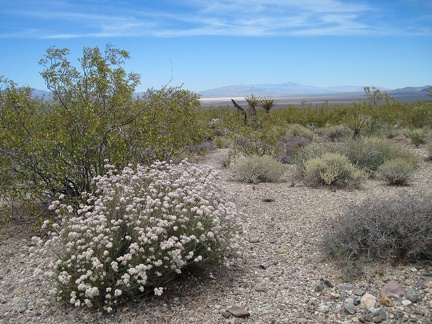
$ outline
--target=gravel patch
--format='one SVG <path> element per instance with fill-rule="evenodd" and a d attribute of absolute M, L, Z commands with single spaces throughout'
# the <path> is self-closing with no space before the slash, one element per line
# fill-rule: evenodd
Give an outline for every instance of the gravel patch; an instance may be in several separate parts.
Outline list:
<path fill-rule="evenodd" d="M 402 191 L 422 193 L 432 188 L 432 163 L 427 161 L 421 164 L 410 186 L 402 188 L 388 186 L 379 181 L 369 180 L 359 190 L 331 190 L 323 188 L 316 189 L 303 186 L 295 177 L 293 166 L 288 166 L 282 183 L 271 183 L 247 184 L 234 181 L 230 169 L 222 168 L 220 161 L 227 150 L 216 150 L 197 160 L 198 163 L 207 164 L 219 169 L 227 187 L 230 197 L 244 213 L 241 220 L 246 229 L 247 241 L 244 259 L 233 264 L 228 268 L 206 268 L 189 274 L 184 278 L 172 282 L 161 297 L 150 296 L 118 308 L 115 313 L 106 315 L 57 303 L 47 295 L 48 288 L 41 282 L 32 278 L 32 269 L 27 261 L 33 233 L 31 227 L 6 224 L 0 236 L 0 323 L 244 323 L 405 323 L 432 323 L 432 265 L 425 263 L 392 266 L 388 264 L 366 264 L 363 274 L 347 282 L 338 266 L 324 258 L 320 250 L 320 243 L 335 216 L 339 215 L 347 205 L 372 197 L 394 196 Z M 408 293 L 404 296 L 388 301 L 380 296 L 380 290 L 388 281 L 396 281 Z"/>

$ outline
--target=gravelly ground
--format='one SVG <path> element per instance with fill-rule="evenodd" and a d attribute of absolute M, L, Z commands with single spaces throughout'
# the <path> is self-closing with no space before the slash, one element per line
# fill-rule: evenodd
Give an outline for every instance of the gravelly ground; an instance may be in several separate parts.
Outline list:
<path fill-rule="evenodd" d="M 344 278 L 337 266 L 325 259 L 319 249 L 319 244 L 333 218 L 342 212 L 347 205 L 370 197 L 394 195 L 406 191 L 422 194 L 432 188 L 432 162 L 423 162 L 417 171 L 411 186 L 403 188 L 390 187 L 379 181 L 368 180 L 360 190 L 333 190 L 308 188 L 295 180 L 293 167 L 288 168 L 283 183 L 246 185 L 232 180 L 231 169 L 222 169 L 218 159 L 227 151 L 217 150 L 199 159 L 199 163 L 208 164 L 220 169 L 231 197 L 244 212 L 242 222 L 247 230 L 247 245 L 244 259 L 229 268 L 209 268 L 189 275 L 186 279 L 175 281 L 160 298 L 150 297 L 118 309 L 115 314 L 103 315 L 54 303 L 46 294 L 46 287 L 39 281 L 29 281 L 32 270 L 27 262 L 28 250 L 32 234 L 30 229 L 22 226 L 8 226 L 0 236 L 0 323 L 244 323 L 357 323 L 364 312 L 360 308 L 353 316 L 343 309 L 343 299 L 350 291 L 344 293 L 343 287 L 348 283 L 353 284 L 355 289 L 361 289 L 376 296 L 380 288 L 389 280 L 395 280 L 407 287 L 414 287 L 419 291 L 421 300 L 409 306 L 403 306 L 399 301 L 386 309 L 387 318 L 381 323 L 432 323 L 432 277 L 423 275 L 432 273 L 432 267 L 426 264 L 385 266 L 380 269 L 381 275 L 377 275 L 378 264 L 367 265 L 363 274 L 348 282 Z M 243 307 L 251 313 L 249 319 L 223 318 L 220 313 L 234 304 Z M 333 285 L 318 292 L 314 289 L 321 278 L 329 281 Z M 274 202 L 264 202 L 263 198 L 273 198 Z"/>

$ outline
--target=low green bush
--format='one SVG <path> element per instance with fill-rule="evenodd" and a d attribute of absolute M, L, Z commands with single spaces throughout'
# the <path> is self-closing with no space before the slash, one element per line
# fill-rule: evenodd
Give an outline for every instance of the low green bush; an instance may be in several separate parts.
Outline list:
<path fill-rule="evenodd" d="M 421 193 L 411 194 L 407 192 L 402 192 L 395 197 L 389 198 L 375 197 L 347 207 L 345 212 L 336 217 L 329 228 L 328 233 L 324 236 L 323 251 L 329 257 L 333 258 L 344 266 L 360 265 L 362 261 L 374 261 L 378 260 L 387 261 L 397 261 L 432 260 L 432 201 L 430 193 Z"/>
<path fill-rule="evenodd" d="M 310 185 L 315 186 L 326 185 L 349 186 L 358 186 L 365 177 L 364 173 L 353 165 L 346 156 L 344 156 L 338 153 L 326 153 L 321 156 L 311 159 L 305 162 L 304 167 L 304 180 Z"/>
<path fill-rule="evenodd" d="M 377 171 L 377 177 L 386 181 L 391 185 L 407 185 L 414 172 L 416 167 L 411 162 L 406 160 L 402 158 L 397 158 L 385 161 L 382 165 L 380 165 Z"/>
<path fill-rule="evenodd" d="M 238 162 L 235 168 L 236 177 L 240 180 L 248 183 L 269 182 L 276 182 L 280 180 L 285 170 L 285 166 L 280 162 L 273 158 L 269 156 L 264 156 L 252 155 L 238 161 Z"/>
<path fill-rule="evenodd" d="M 352 136 L 352 133 L 350 129 L 343 125 L 328 125 L 325 127 L 323 127 L 316 130 L 316 133 L 321 136 L 334 142 L 338 142 L 339 141 L 344 140 Z"/>
<path fill-rule="evenodd" d="M 76 208 L 62 203 L 61 199 L 53 202 L 50 207 L 58 216 L 57 222 L 51 225 L 52 231 L 44 238 L 34 238 L 36 245 L 32 250 L 31 257 L 37 269 L 34 275 L 42 276 L 54 285 L 54 294 L 57 299 L 73 305 L 87 307 L 110 313 L 118 304 L 148 291 L 158 295 L 162 294 L 164 285 L 189 266 L 221 261 L 235 250 L 238 213 L 234 204 L 228 199 L 218 175 L 209 167 L 197 166 L 184 162 L 177 165 L 157 162 L 149 166 L 126 167 L 119 173 L 107 166 L 111 171 L 95 179 L 96 194 L 83 194 L 83 204 Z"/>
<path fill-rule="evenodd" d="M 286 136 L 300 136 L 306 138 L 310 141 L 312 141 L 314 136 L 314 132 L 310 129 L 302 125 L 295 123 L 293 124 L 288 124 L 286 128 Z"/>
<path fill-rule="evenodd" d="M 361 168 L 367 173 L 373 175 L 373 172 L 377 170 L 385 161 L 397 158 L 402 158 L 414 165 L 418 163 L 419 159 L 411 150 L 404 148 L 397 144 L 391 142 L 386 139 L 373 137 L 369 138 L 362 138 L 354 139 L 344 142 L 339 148 L 339 152 L 348 157 L 351 162 Z"/>
<path fill-rule="evenodd" d="M 427 129 L 413 129 L 408 132 L 408 135 L 412 142 L 416 147 L 418 147 L 422 144 L 426 144 L 430 138 L 430 131 Z"/>

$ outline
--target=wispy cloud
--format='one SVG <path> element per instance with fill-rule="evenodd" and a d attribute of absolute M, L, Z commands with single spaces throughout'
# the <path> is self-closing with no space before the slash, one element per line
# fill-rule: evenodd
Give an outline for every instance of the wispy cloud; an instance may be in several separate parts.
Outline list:
<path fill-rule="evenodd" d="M 377 35 L 397 33 L 416 34 L 431 33 L 431 29 L 423 26 L 403 30 L 390 22 L 381 21 L 375 17 L 386 17 L 373 3 L 369 4 L 364 1 L 350 2 L 335 0 L 218 0 L 211 1 L 197 0 L 185 0 L 180 4 L 171 0 L 162 0 L 153 5 L 144 3 L 134 2 L 133 6 L 127 3 L 106 1 L 91 5 L 84 1 L 66 1 L 17 0 L 0 9 L 0 19 L 6 21 L 14 19 L 21 22 L 5 28 L 0 33 L 0 37 L 76 38 L 83 37 L 129 37 L 146 36 L 169 37 L 213 35 L 248 36 L 294 36 L 351 35 Z"/>

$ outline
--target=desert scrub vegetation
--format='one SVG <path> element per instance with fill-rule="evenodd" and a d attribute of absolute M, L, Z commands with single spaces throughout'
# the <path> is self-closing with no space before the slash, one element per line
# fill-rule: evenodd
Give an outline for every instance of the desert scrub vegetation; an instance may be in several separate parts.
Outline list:
<path fill-rule="evenodd" d="M 377 174 L 377 178 L 384 180 L 390 185 L 403 186 L 408 184 L 415 171 L 416 167 L 413 163 L 402 158 L 393 158 L 395 159 L 386 160 L 383 164 L 379 166 L 376 172 Z"/>
<path fill-rule="evenodd" d="M 281 178 L 285 171 L 285 166 L 280 162 L 270 156 L 265 155 L 261 156 L 253 155 L 242 158 L 238 160 L 235 166 L 235 170 L 236 178 L 241 181 L 249 183 L 268 182 L 278 182 Z"/>
<path fill-rule="evenodd" d="M 1 195 L 13 203 L 31 202 L 35 200 L 48 200 L 59 194 L 78 200 L 82 192 L 92 192 L 92 178 L 106 173 L 104 160 L 108 159 L 117 167 L 121 168 L 130 163 L 150 163 L 156 160 L 168 160 L 180 156 L 189 146 L 203 142 L 203 126 L 196 113 L 200 104 L 198 95 L 180 88 L 164 88 L 160 90 L 148 90 L 142 98 L 134 99 L 133 94 L 139 82 L 139 75 L 125 72 L 123 65 L 130 55 L 125 51 L 108 44 L 104 51 L 97 48 L 84 48 L 79 70 L 70 62 L 68 49 L 49 48 L 40 63 L 44 69 L 41 74 L 53 96 L 52 102 L 33 98 L 29 87 L 19 87 L 13 82 L 4 78 L 0 79 L 0 168 L 3 178 L 8 178 L 1 190 Z"/>
<path fill-rule="evenodd" d="M 343 142 L 339 147 L 340 151 L 339 152 L 347 156 L 351 162 L 361 168 L 372 176 L 373 174 L 385 161 L 397 158 L 401 158 L 414 165 L 417 165 L 419 161 L 419 157 L 410 149 L 404 148 L 397 144 L 393 143 L 386 139 L 375 137 L 365 137 L 363 138 L 355 139 Z"/>
<path fill-rule="evenodd" d="M 179 164 L 156 162 L 148 167 L 140 165 L 135 166 L 129 165 L 117 173 L 113 165 L 106 165 L 107 174 L 95 178 L 95 193 L 83 193 L 83 203 L 79 206 L 68 205 L 62 201 L 63 195 L 49 206 L 57 215 L 53 222 L 45 221 L 44 226 L 48 227 L 48 239 L 35 237 L 31 257 L 36 267 L 35 276 L 42 277 L 54 286 L 53 293 L 57 299 L 78 307 L 88 307 L 99 311 L 110 312 L 120 303 L 135 298 L 148 291 L 158 295 L 162 294 L 165 284 L 188 267 L 223 261 L 230 255 L 236 252 L 237 237 L 240 228 L 236 220 L 239 215 L 234 204 L 228 199 L 218 175 L 210 167 L 198 166 L 184 161 Z"/>
<path fill-rule="evenodd" d="M 408 132 L 408 135 L 412 142 L 416 147 L 418 147 L 422 144 L 426 144 L 431 139 L 430 134 L 430 129 L 424 128 L 422 129 L 413 129 Z"/>
<path fill-rule="evenodd" d="M 363 262 L 379 261 L 386 262 L 432 260 L 432 201 L 430 193 L 420 193 L 414 194 L 403 191 L 395 197 L 390 198 L 382 197 L 375 197 L 347 207 L 345 211 L 336 217 L 328 227 L 328 232 L 323 241 L 323 250 L 326 256 L 332 258 L 338 262 L 346 269 L 360 268 Z"/>
<path fill-rule="evenodd" d="M 346 156 L 342 155 L 339 153 L 325 153 L 318 157 L 307 160 L 304 164 L 303 177 L 307 184 L 312 186 L 333 185 L 340 187 L 358 187 L 365 178 L 364 172 L 353 165 Z"/>
<path fill-rule="evenodd" d="M 285 135 L 280 140 L 277 145 L 277 159 L 283 163 L 288 164 L 294 163 L 299 152 L 305 147 L 311 143 L 311 141 L 309 138 L 301 136 Z"/>
<path fill-rule="evenodd" d="M 359 181 L 363 180 L 365 175 L 367 177 L 384 176 L 389 182 L 388 176 L 396 182 L 404 178 L 408 181 L 409 177 L 419 163 L 419 157 L 412 151 L 399 145 L 390 142 L 389 140 L 375 137 L 361 137 L 340 142 L 311 143 L 300 150 L 297 154 L 295 160 L 299 173 L 309 184 L 313 185 L 328 184 L 332 183 L 332 173 L 335 177 L 340 174 L 345 175 L 343 169 L 348 166 L 347 161 L 351 167 L 346 170 L 362 170 L 362 176 L 356 172 L 352 173 L 354 179 L 358 177 Z M 326 155 L 333 158 L 327 162 L 321 158 Z M 377 171 L 385 162 L 397 160 L 394 162 L 389 163 L 384 167 Z M 326 175 L 326 180 L 322 179 L 319 175 Z M 354 181 L 353 184 L 358 183 L 358 181 Z M 337 159 L 341 164 L 336 163 Z M 340 158 L 336 159 L 335 155 Z"/>

